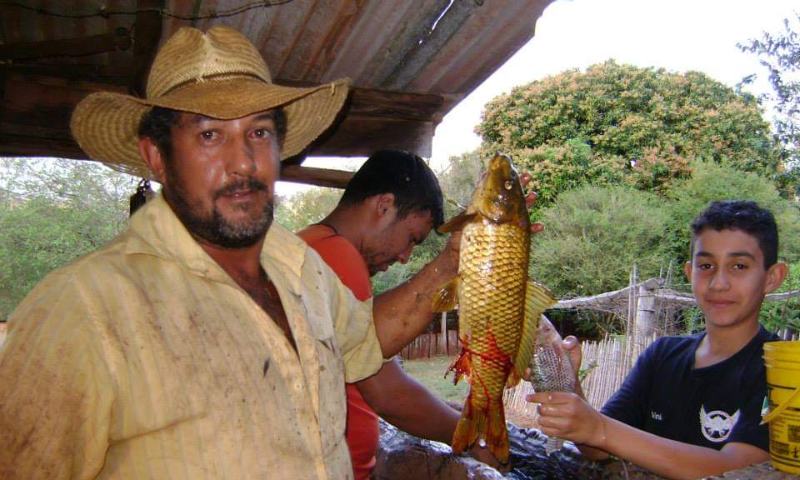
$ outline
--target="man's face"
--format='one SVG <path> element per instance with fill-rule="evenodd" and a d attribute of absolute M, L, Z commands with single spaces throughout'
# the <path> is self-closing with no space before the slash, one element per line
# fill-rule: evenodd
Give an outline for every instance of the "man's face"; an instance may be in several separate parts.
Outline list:
<path fill-rule="evenodd" d="M 423 213 L 411 213 L 401 220 L 397 219 L 395 207 L 390 207 L 395 212 L 388 217 L 385 226 L 377 230 L 366 239 L 361 252 L 368 265 L 370 276 L 386 270 L 393 264 L 398 261 L 405 264 L 408 260 L 414 247 L 423 241 L 427 236 L 432 228 L 433 224 L 431 213 L 427 211 Z"/>
<path fill-rule="evenodd" d="M 253 245 L 264 237 L 272 222 L 274 185 L 279 174 L 280 146 L 271 112 L 262 112 L 233 120 L 220 120 L 183 112 L 179 122 L 172 130 L 173 157 L 165 160 L 163 179 L 165 198 L 190 232 L 201 241 L 226 248 L 241 248 Z"/>
<path fill-rule="evenodd" d="M 699 306 L 705 315 L 707 328 L 729 328 L 749 324 L 755 325 L 758 320 L 759 312 L 764 296 L 773 291 L 780 285 L 781 276 L 777 283 L 772 270 L 778 267 L 777 263 L 765 271 L 763 253 L 754 237 L 742 231 L 726 229 L 719 232 L 710 228 L 701 232 L 695 240 L 693 258 L 685 267 L 686 273 L 692 284 L 692 289 Z"/>

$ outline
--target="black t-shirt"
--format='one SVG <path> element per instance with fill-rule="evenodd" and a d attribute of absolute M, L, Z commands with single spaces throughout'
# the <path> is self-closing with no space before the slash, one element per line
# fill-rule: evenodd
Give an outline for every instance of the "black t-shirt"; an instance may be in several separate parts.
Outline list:
<path fill-rule="evenodd" d="M 762 327 L 757 335 L 736 354 L 717 364 L 697 369 L 693 368 L 695 352 L 705 333 L 681 337 L 665 337 L 657 340 L 643 353 L 619 390 L 610 398 L 601 411 L 608 416 L 655 435 L 685 443 L 719 449 L 729 442 L 741 442 L 769 451 L 768 426 L 759 426 L 766 392 L 766 379 L 763 359 L 763 343 L 780 339 Z"/>

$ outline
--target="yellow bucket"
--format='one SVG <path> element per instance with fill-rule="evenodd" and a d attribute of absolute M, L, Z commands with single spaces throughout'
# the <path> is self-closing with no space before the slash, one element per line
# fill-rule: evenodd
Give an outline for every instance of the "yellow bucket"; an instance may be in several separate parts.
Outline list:
<path fill-rule="evenodd" d="M 781 341 L 764 343 L 764 356 L 766 371 L 770 413 L 764 420 L 769 422 L 770 444 L 770 451 L 771 461 L 774 467 L 782 471 L 794 474 L 800 474 L 800 342 Z"/>

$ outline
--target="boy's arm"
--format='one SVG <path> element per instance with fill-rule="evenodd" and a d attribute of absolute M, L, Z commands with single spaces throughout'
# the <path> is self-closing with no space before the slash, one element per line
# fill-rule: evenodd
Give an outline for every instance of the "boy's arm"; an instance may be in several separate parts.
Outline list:
<path fill-rule="evenodd" d="M 663 438 L 635 428 L 597 412 L 575 393 L 545 392 L 529 396 L 529 401 L 540 403 L 539 409 L 539 421 L 543 433 L 570 440 L 584 448 L 588 447 L 587 455 L 594 460 L 604 452 L 632 462 L 662 476 L 679 479 L 693 479 L 717 474 L 767 460 L 770 456 L 765 451 L 746 443 L 729 443 L 719 450 L 687 444 Z"/>

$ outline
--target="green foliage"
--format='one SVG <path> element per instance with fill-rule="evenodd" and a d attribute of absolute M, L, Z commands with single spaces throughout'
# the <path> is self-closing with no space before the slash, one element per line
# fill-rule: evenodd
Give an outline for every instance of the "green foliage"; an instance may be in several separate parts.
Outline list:
<path fill-rule="evenodd" d="M 760 314 L 760 321 L 767 329 L 774 332 L 786 328 L 790 328 L 797 331 L 800 330 L 800 298 L 794 297 L 785 301 L 769 302 L 765 302 L 762 307 Z M 800 290 L 800 263 L 794 263 L 789 265 L 789 272 L 781 287 L 774 293 L 782 293 L 796 290 Z"/>
<path fill-rule="evenodd" d="M 0 162 L 0 226 L 0 319 L 5 319 L 36 283 L 50 271 L 100 247 L 125 227 L 128 214 L 128 197 L 135 191 L 136 179 L 110 170 L 98 164 L 55 159 L 39 160 L 2 158 Z"/>
<path fill-rule="evenodd" d="M 405 360 L 402 365 L 403 370 L 422 384 L 437 397 L 446 402 L 463 403 L 469 391 L 469 382 L 462 380 L 457 384 L 453 384 L 453 374 L 451 371 L 445 378 L 445 374 L 448 370 L 453 358 L 442 356 L 426 359 Z"/>
<path fill-rule="evenodd" d="M 329 214 L 336 206 L 343 193 L 341 189 L 319 187 L 295 194 L 286 199 L 279 199 L 275 212 L 275 220 L 284 227 L 293 232 L 299 231 L 312 224 L 319 222 Z"/>
<path fill-rule="evenodd" d="M 556 203 L 543 211 L 542 220 L 546 227 L 545 231 L 534 238 L 530 269 L 532 276 L 552 288 L 558 297 L 591 295 L 618 289 L 628 284 L 630 271 L 635 263 L 638 267 L 641 279 L 656 276 L 665 264 L 660 244 L 665 229 L 666 215 L 654 194 L 622 186 L 608 187 L 584 186 L 562 194 Z"/>
<path fill-rule="evenodd" d="M 780 171 L 780 156 L 769 134 L 769 124 L 763 120 L 755 97 L 741 94 L 701 73 L 691 72 L 682 75 L 652 68 L 644 69 L 609 61 L 588 68 L 585 73 L 572 70 L 518 87 L 488 103 L 483 115 L 483 121 L 477 130 L 484 140 L 482 151 L 486 154 L 498 150 L 510 154 L 519 168 L 533 174 L 532 188 L 540 194 L 539 208 L 549 206 L 560 193 L 588 183 L 599 185 L 627 184 L 641 190 L 668 191 L 676 180 L 690 177 L 690 163 L 696 159 L 726 163 L 737 170 L 760 173 L 770 179 Z"/>
<path fill-rule="evenodd" d="M 762 95 L 758 100 L 763 103 L 773 104 L 777 114 L 775 120 L 776 138 L 784 148 L 781 160 L 790 168 L 780 179 L 781 183 L 794 194 L 798 193 L 798 179 L 800 163 L 800 75 L 800 14 L 796 14 L 796 18 L 784 19 L 784 30 L 776 34 L 764 32 L 761 39 L 751 39 L 748 43 L 738 45 L 742 51 L 756 54 L 768 72 L 768 78 L 773 90 L 771 94 Z M 751 83 L 757 78 L 755 74 L 745 78 L 741 84 Z"/>
<path fill-rule="evenodd" d="M 665 204 L 668 211 L 667 233 L 664 239 L 664 245 L 668 256 L 682 263 L 688 260 L 691 235 L 690 223 L 712 200 L 737 199 L 753 200 L 772 211 L 778 224 L 780 237 L 780 258 L 796 263 L 800 258 L 800 213 L 795 202 L 784 199 L 773 184 L 755 174 L 745 174 L 728 166 L 705 162 L 695 162 L 693 166 L 693 174 L 691 178 L 676 185 L 668 195 L 673 201 Z"/>

